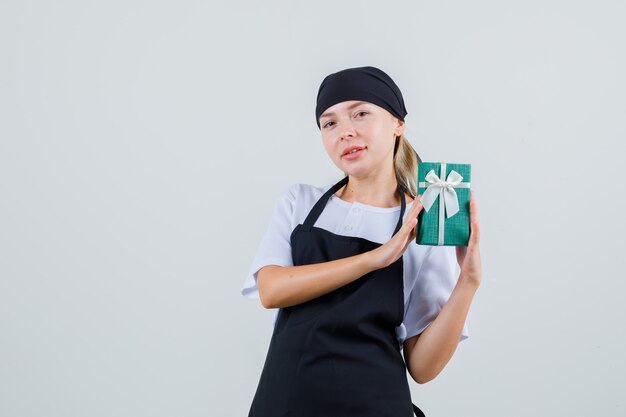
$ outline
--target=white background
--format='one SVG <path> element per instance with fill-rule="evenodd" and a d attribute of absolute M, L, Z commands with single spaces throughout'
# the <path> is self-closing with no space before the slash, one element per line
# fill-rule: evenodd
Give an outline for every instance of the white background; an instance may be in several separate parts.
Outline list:
<path fill-rule="evenodd" d="M 290 183 L 331 184 L 343 176 L 324 152 L 314 115 L 316 92 L 325 75 L 348 67 L 374 65 L 386 71 L 402 89 L 408 111 L 406 136 L 424 160 L 471 163 L 482 228 L 483 279 L 468 316 L 469 336 L 437 379 L 421 386 L 410 380 L 413 399 L 429 417 L 470 416 L 613 416 L 625 414 L 626 344 L 624 179 L 626 94 L 625 2 L 619 1 L 325 1 L 0 1 L 0 416 L 247 416 L 270 340 L 272 312 L 238 293 L 278 196 Z"/>

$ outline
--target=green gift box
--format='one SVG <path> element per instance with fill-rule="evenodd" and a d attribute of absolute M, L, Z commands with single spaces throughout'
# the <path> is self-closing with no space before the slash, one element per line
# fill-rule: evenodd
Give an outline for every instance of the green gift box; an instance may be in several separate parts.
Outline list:
<path fill-rule="evenodd" d="M 419 213 L 417 226 L 416 243 L 422 245 L 468 246 L 470 230 L 469 219 L 470 186 L 471 176 L 471 164 L 428 162 L 420 162 L 418 166 L 418 192 L 421 196 L 421 202 L 424 207 Z"/>

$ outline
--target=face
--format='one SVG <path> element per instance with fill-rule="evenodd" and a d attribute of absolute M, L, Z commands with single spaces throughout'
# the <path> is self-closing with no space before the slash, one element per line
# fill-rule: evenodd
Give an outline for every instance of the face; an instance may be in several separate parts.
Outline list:
<path fill-rule="evenodd" d="M 369 102 L 353 100 L 335 104 L 324 111 L 320 118 L 321 133 L 325 149 L 336 166 L 344 172 L 352 176 L 362 178 L 380 172 L 386 172 L 393 167 L 393 153 L 395 142 L 395 138 L 404 132 L 404 122 L 398 119 L 385 109 Z M 356 153 L 345 153 L 355 149 Z"/>

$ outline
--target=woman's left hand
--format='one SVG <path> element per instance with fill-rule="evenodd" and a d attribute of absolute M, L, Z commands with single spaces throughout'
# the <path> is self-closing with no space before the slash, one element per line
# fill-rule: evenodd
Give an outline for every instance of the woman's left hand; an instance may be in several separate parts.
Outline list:
<path fill-rule="evenodd" d="M 477 206 L 474 195 L 474 191 L 470 189 L 470 234 L 468 246 L 457 246 L 456 251 L 457 261 L 461 269 L 459 280 L 463 280 L 477 287 L 480 285 L 482 270 L 480 255 L 479 241 L 480 235 Z"/>

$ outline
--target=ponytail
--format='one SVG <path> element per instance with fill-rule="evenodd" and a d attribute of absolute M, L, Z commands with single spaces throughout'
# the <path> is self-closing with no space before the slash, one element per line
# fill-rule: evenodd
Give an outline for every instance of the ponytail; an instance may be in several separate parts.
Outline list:
<path fill-rule="evenodd" d="M 394 149 L 394 166 L 397 182 L 403 190 L 413 198 L 417 197 L 417 166 L 422 160 L 403 134 L 396 137 L 396 143 Z"/>

